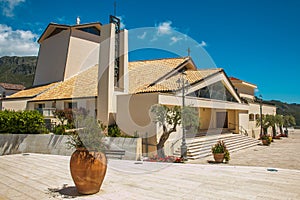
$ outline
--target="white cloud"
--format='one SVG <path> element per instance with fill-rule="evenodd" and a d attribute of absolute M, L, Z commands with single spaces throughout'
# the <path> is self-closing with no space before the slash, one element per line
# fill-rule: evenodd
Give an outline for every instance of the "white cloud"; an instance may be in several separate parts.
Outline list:
<path fill-rule="evenodd" d="M 26 1 L 24 0 L 0 0 L 0 6 L 2 7 L 2 11 L 3 15 L 5 15 L 7 17 L 12 17 L 14 16 L 14 12 L 13 12 L 15 7 L 19 5 L 20 3 L 24 3 Z"/>
<path fill-rule="evenodd" d="M 18 56 L 33 55 L 37 55 L 38 49 L 38 45 L 36 41 L 38 36 L 30 31 L 22 30 L 14 30 L 10 27 L 5 24 L 0 24 L 0 56 L 12 56 L 16 55 Z"/>
<path fill-rule="evenodd" d="M 207 47 L 207 43 L 204 41 L 200 41 L 202 42 L 198 45 L 201 47 Z"/>
<path fill-rule="evenodd" d="M 147 34 L 147 32 L 145 32 L 141 35 L 136 36 L 139 38 L 137 39 L 145 39 L 145 38 Z"/>
<path fill-rule="evenodd" d="M 172 22 L 171 21 L 168 21 L 160 23 L 159 24 L 157 27 L 158 31 L 157 32 L 158 35 L 167 35 L 171 34 L 171 32 L 173 28 L 171 26 Z"/>
<path fill-rule="evenodd" d="M 172 45 L 183 39 L 184 38 L 174 36 L 170 38 L 172 39 L 171 40 L 170 45 Z"/>

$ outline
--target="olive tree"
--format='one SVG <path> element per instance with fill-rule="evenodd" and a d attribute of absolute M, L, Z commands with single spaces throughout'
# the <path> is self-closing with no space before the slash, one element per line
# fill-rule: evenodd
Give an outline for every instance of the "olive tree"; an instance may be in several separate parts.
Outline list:
<path fill-rule="evenodd" d="M 154 122 L 160 124 L 158 125 L 162 127 L 163 131 L 163 132 L 157 144 L 157 151 L 158 157 L 163 158 L 165 157 L 164 148 L 165 143 L 169 138 L 171 133 L 173 133 L 177 131 L 177 127 L 182 124 L 185 128 L 192 129 L 196 129 L 196 128 L 199 124 L 199 115 L 195 108 L 189 107 L 184 107 L 183 109 L 179 106 L 167 106 L 158 104 L 151 106 L 151 113 L 153 113 L 154 117 Z"/>

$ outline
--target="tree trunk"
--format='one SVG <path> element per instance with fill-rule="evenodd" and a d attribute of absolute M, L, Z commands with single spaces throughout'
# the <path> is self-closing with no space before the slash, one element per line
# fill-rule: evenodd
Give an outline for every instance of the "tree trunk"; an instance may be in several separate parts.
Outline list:
<path fill-rule="evenodd" d="M 263 128 L 264 135 L 267 135 L 268 130 L 267 132 L 268 129 L 267 128 Z"/>
<path fill-rule="evenodd" d="M 284 127 L 280 126 L 279 125 L 280 133 L 283 134 L 283 128 Z"/>
<path fill-rule="evenodd" d="M 173 127 L 172 129 L 168 130 L 167 130 L 166 126 L 163 126 L 163 133 L 157 145 L 157 153 L 159 158 L 165 158 L 164 145 L 165 143 L 168 139 L 171 133 L 176 131 L 176 128 Z"/>
<path fill-rule="evenodd" d="M 276 127 L 274 126 L 272 126 L 273 137 L 277 136 L 276 135 Z"/>

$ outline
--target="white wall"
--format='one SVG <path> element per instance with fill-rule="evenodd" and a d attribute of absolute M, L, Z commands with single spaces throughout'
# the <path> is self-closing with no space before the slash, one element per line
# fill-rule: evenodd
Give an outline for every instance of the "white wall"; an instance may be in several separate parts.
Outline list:
<path fill-rule="evenodd" d="M 26 110 L 27 106 L 27 103 L 28 99 L 15 100 L 13 99 L 9 99 L 7 100 L 3 100 L 2 103 L 2 107 L 5 111 L 5 109 L 9 110 L 13 110 L 17 111 Z"/>
<path fill-rule="evenodd" d="M 69 43 L 69 36 L 70 32 L 69 30 L 65 30 L 43 41 L 40 45 L 36 71 L 33 85 L 35 86 L 59 81 L 62 81 L 64 77 L 64 72 L 66 63 L 68 47 Z"/>
<path fill-rule="evenodd" d="M 70 39 L 68 55 L 64 77 L 64 79 L 67 79 L 79 73 L 80 72 L 85 70 L 92 66 L 95 66 L 99 61 L 99 43 L 85 40 L 75 37 L 71 37 Z M 86 32 L 79 31 L 83 34 Z"/>

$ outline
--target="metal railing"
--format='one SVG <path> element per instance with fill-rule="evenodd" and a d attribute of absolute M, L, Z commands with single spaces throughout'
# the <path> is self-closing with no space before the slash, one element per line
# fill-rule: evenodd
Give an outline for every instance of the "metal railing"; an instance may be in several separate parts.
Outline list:
<path fill-rule="evenodd" d="M 242 126 L 238 124 L 233 123 L 229 123 L 230 125 L 234 125 L 234 126 L 239 128 L 239 133 L 242 135 L 248 136 L 248 133 L 246 129 Z"/>
<path fill-rule="evenodd" d="M 54 117 L 54 116 L 53 112 L 57 109 L 55 108 L 36 108 L 36 110 L 38 110 L 43 116 L 48 117 Z"/>

